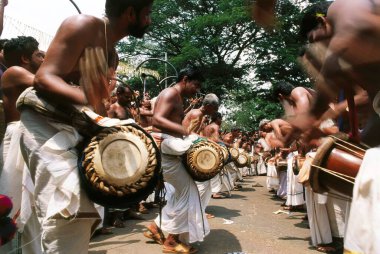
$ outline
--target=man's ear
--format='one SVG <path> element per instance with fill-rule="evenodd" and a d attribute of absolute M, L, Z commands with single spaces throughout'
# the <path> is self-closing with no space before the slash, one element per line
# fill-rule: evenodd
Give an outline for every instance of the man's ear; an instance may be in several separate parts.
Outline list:
<path fill-rule="evenodd" d="M 188 80 L 188 76 L 185 75 L 183 78 L 183 82 L 187 82 Z"/>
<path fill-rule="evenodd" d="M 124 14 L 128 21 L 129 22 L 136 22 L 136 12 L 134 8 L 130 6 L 131 7 L 129 7 L 125 10 Z"/>
<path fill-rule="evenodd" d="M 21 59 L 22 64 L 29 64 L 30 63 L 30 59 L 27 57 L 23 55 L 22 54 Z"/>

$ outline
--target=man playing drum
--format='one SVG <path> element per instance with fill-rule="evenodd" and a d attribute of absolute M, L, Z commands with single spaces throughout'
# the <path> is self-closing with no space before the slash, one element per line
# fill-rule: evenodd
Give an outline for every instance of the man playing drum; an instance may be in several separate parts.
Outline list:
<path fill-rule="evenodd" d="M 206 116 L 211 115 L 218 111 L 219 105 L 219 98 L 214 94 L 210 93 L 205 96 L 202 103 L 201 107 L 197 109 L 193 109 L 188 112 L 181 124 L 186 128 L 188 132 L 192 133 L 193 132 L 197 134 L 203 134 L 202 136 L 209 137 L 204 135 L 203 131 L 205 127 L 205 122 Z M 198 188 L 202 203 L 202 207 L 204 212 L 210 200 L 212 194 L 211 187 L 211 179 L 203 182 L 196 182 Z M 213 218 L 214 216 L 206 213 L 207 218 Z M 215 178 L 219 178 L 219 174 L 214 177 Z"/>
<path fill-rule="evenodd" d="M 201 84 L 204 79 L 201 73 L 198 69 L 192 67 L 188 67 L 180 71 L 179 76 L 175 85 L 162 91 L 158 97 L 154 108 L 153 123 L 153 131 L 161 135 L 162 140 L 161 145 L 163 174 L 165 181 L 174 187 L 174 192 L 170 194 L 166 205 L 162 211 L 162 215 L 157 217 L 155 221 L 148 226 L 148 231 L 144 233 L 145 236 L 154 240 L 158 243 L 163 245 L 163 252 L 182 253 L 193 253 L 197 250 L 184 242 L 186 241 L 193 242 L 202 241 L 209 232 L 209 226 L 202 210 L 197 187 L 194 181 L 185 169 L 180 155 L 189 149 L 192 142 L 188 143 L 182 138 L 190 133 L 181 125 L 184 115 L 183 101 L 185 97 L 190 97 L 195 95 L 200 90 Z M 165 240 L 162 230 L 169 233 Z M 155 137 L 155 133 L 151 134 Z"/>
<path fill-rule="evenodd" d="M 93 106 L 101 112 L 105 113 L 104 101 L 107 97 L 108 86 L 111 72 L 115 70 L 117 61 L 115 48 L 116 42 L 129 35 L 141 38 L 151 22 L 150 15 L 153 0 L 134 1 L 130 0 L 106 0 L 105 8 L 106 18 L 102 19 L 86 15 L 78 15 L 70 17 L 63 22 L 46 53 L 45 61 L 41 66 L 35 77 L 34 84 L 37 96 L 33 97 L 37 102 L 41 98 L 58 105 L 50 116 L 64 105 L 68 106 L 74 104 L 85 105 L 91 101 Z M 21 107 L 21 123 L 23 130 L 21 148 L 28 167 L 35 184 L 34 196 L 37 214 L 42 227 L 42 237 L 41 244 L 44 253 L 87 253 L 92 227 L 99 217 L 92 202 L 90 202 L 85 192 L 80 188 L 77 164 L 78 160 L 78 152 L 76 147 L 83 138 L 77 131 L 85 132 L 88 130 L 79 130 L 65 123 L 61 123 L 50 119 L 45 115 L 36 111 L 32 106 Z M 103 69 L 98 67 L 89 75 L 83 73 L 95 61 L 104 59 Z M 77 85 L 81 83 L 89 88 L 94 93 L 90 96 L 86 96 L 82 89 Z"/>

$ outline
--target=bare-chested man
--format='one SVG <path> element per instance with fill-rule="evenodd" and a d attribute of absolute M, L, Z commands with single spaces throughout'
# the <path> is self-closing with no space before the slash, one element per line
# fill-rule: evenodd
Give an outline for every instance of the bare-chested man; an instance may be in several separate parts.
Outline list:
<path fill-rule="evenodd" d="M 188 112 L 182 122 L 182 124 L 186 130 L 190 133 L 195 133 L 204 136 L 203 130 L 206 125 L 206 116 L 213 114 L 218 110 L 219 106 L 219 98 L 214 94 L 210 93 L 205 96 L 202 103 L 201 107 L 197 109 L 193 109 Z M 196 181 L 197 186 L 200 196 L 203 210 L 206 214 L 207 218 L 213 218 L 214 216 L 205 212 L 205 210 L 210 200 L 212 194 L 211 187 L 211 178 L 210 180 L 201 182 Z"/>
<path fill-rule="evenodd" d="M 204 128 L 203 131 L 203 136 L 204 136 L 211 140 L 215 142 L 222 142 L 219 131 L 220 131 L 220 126 L 222 122 L 222 117 L 221 113 L 217 112 L 215 112 L 215 113 L 211 115 L 211 123 Z"/>
<path fill-rule="evenodd" d="M 194 181 L 186 171 L 179 155 L 189 148 L 191 141 L 182 138 L 190 133 L 182 126 L 182 122 L 184 115 L 184 108 L 183 103 L 184 98 L 193 96 L 201 89 L 201 84 L 204 79 L 200 71 L 196 68 L 188 67 L 180 71 L 179 76 L 175 85 L 162 91 L 157 98 L 153 118 L 153 131 L 158 132 L 151 134 L 155 137 L 156 134 L 161 136 L 163 140 L 161 144 L 162 160 L 162 164 L 164 180 L 174 188 L 174 193 L 171 193 L 166 205 L 163 209 L 161 219 L 157 217 L 154 223 L 152 223 L 147 227 L 149 231 L 144 233 L 145 236 L 154 240 L 158 243 L 163 244 L 164 252 L 177 253 L 194 253 L 195 249 L 186 243 L 202 241 L 209 231 L 207 221 L 203 213 L 199 200 L 198 191 Z M 162 230 L 169 233 L 165 240 Z M 189 239 L 180 239 L 184 237 Z M 158 226 L 161 225 L 161 229 Z"/>
<path fill-rule="evenodd" d="M 211 115 L 217 111 L 219 107 L 219 98 L 214 94 L 207 94 L 204 98 L 201 107 L 197 109 L 193 109 L 188 112 L 182 122 L 182 124 L 186 129 L 189 133 L 193 133 L 200 134 L 206 124 L 205 123 L 205 116 Z"/>
<path fill-rule="evenodd" d="M 27 88 L 33 86 L 34 75 L 42 63 L 44 58 L 38 48 L 39 44 L 34 37 L 19 36 L 8 41 L 4 47 L 4 57 L 8 68 L 2 76 L 1 88 L 3 92 L 2 96 L 4 105 L 5 122 L 7 126 L 4 138 L 1 146 L 0 185 L 0 192 L 11 197 L 14 204 L 11 216 L 15 215 L 21 207 L 21 195 L 26 193 L 25 187 L 22 187 L 23 171 L 24 164 L 19 162 L 24 160 L 19 152 L 20 133 L 19 128 L 20 113 L 16 110 L 16 101 L 20 94 Z M 39 225 L 36 229 L 33 225 L 38 225 L 36 217 L 32 216 L 25 227 L 21 236 L 22 243 L 28 243 L 39 234 Z M 40 245 L 37 241 L 23 247 L 23 252 L 28 253 L 42 253 Z M 9 248 L 11 244 L 0 248 L 0 252 L 4 251 L 4 248 Z M 24 206 L 23 210 L 29 210 L 33 208 Z M 9 250 L 4 252 L 12 251 L 8 249 Z"/>
<path fill-rule="evenodd" d="M 116 90 L 116 94 L 117 100 L 115 103 L 111 104 L 108 111 L 107 112 L 108 117 L 113 118 L 123 119 L 127 119 L 132 118 L 133 120 L 136 113 L 136 112 L 131 103 L 133 98 L 133 91 L 127 86 L 119 85 Z"/>
<path fill-rule="evenodd" d="M 287 82 L 282 81 L 277 83 L 274 89 L 274 96 L 278 98 L 284 109 L 286 117 L 291 117 L 295 115 L 304 113 L 309 111 L 310 108 L 313 101 L 314 90 L 308 88 L 300 87 L 295 87 Z"/>
<path fill-rule="evenodd" d="M 101 113 L 105 112 L 104 100 L 109 96 L 108 91 L 113 90 L 109 85 L 111 76 L 116 68 L 117 60 L 115 47 L 117 42 L 127 36 L 142 38 L 151 22 L 150 16 L 153 0 L 105 0 L 105 18 L 98 18 L 87 15 L 77 15 L 67 18 L 60 26 L 46 54 L 45 60 L 36 74 L 34 85 L 36 92 L 34 96 L 31 90 L 20 95 L 38 101 L 43 100 L 57 106 L 55 111 L 49 113 L 50 117 L 63 106 L 69 106 L 73 104 L 82 105 L 90 104 Z M 99 220 L 99 216 L 92 202 L 90 202 L 84 190 L 80 188 L 77 164 L 78 158 L 77 144 L 82 140 L 82 136 L 78 134 L 79 130 L 67 123 L 63 123 L 52 120 L 30 106 L 24 105 L 21 112 L 21 123 L 23 129 L 21 148 L 35 184 L 34 198 L 38 217 L 42 224 L 42 239 L 41 243 L 44 253 L 87 253 L 91 232 L 91 227 Z M 91 69 L 93 75 L 87 75 L 87 66 L 98 65 Z M 79 85 L 89 88 L 87 97 Z M 62 165 L 58 171 L 57 165 Z M 81 132 L 86 133 L 86 129 Z"/>
<path fill-rule="evenodd" d="M 361 137 L 371 142 L 371 145 L 378 147 L 367 150 L 361 167 L 355 181 L 352 203 L 345 238 L 344 247 L 348 253 L 380 253 L 380 231 L 374 226 L 380 223 L 380 219 L 375 215 L 380 208 L 379 182 L 380 176 L 378 165 L 380 139 L 378 134 L 379 124 L 379 99 L 380 77 L 377 72 L 380 67 L 380 50 L 378 46 L 380 42 L 380 0 L 361 1 L 351 0 L 335 0 L 328 8 L 327 15 L 322 12 L 316 12 L 314 6 L 305 14 L 301 27 L 301 31 L 315 49 L 323 52 L 319 58 L 318 51 L 312 52 L 315 57 L 311 62 L 320 73 L 320 77 L 317 81 L 319 96 L 316 101 L 320 103 L 313 108 L 309 115 L 303 116 L 292 123 L 299 129 L 305 130 L 313 126 L 323 112 L 319 112 L 319 105 L 328 103 L 336 96 L 336 92 L 342 88 L 348 93 L 352 93 L 356 85 L 361 86 L 368 94 L 376 112 L 372 114 L 372 118 L 367 123 L 366 130 L 367 137 Z"/>
<path fill-rule="evenodd" d="M 140 119 L 140 123 L 141 127 L 146 128 L 148 128 L 152 126 L 153 111 L 152 104 L 151 100 L 146 96 L 144 96 L 144 98 L 139 109 Z"/>

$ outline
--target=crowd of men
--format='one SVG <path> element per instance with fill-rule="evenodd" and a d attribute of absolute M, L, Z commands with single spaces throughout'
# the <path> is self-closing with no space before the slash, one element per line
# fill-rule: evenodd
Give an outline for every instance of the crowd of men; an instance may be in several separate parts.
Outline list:
<path fill-rule="evenodd" d="M 180 71 L 175 84 L 163 90 L 152 100 L 148 94 L 139 95 L 127 85 L 115 82 L 118 60 L 115 44 L 127 36 L 142 38 L 151 22 L 150 16 L 153 0 L 106 0 L 104 19 L 81 14 L 69 17 L 62 23 L 46 53 L 39 50 L 37 40 L 29 36 L 21 36 L 2 42 L 1 66 L 5 67 L 1 77 L 1 87 L 6 129 L 1 147 L 0 192 L 12 198 L 13 208 L 11 215 L 17 223 L 23 253 L 87 253 L 90 239 L 94 232 L 109 233 L 98 220 L 111 220 L 111 225 L 122 227 L 127 211 L 94 205 L 80 183 L 78 167 L 79 148 L 85 134 L 91 131 L 72 122 L 73 111 L 79 106 L 90 106 L 97 115 L 96 119 L 132 119 L 152 136 L 161 150 L 161 167 L 166 190 L 165 204 L 159 216 L 147 226 L 144 236 L 160 244 L 164 253 L 194 253 L 199 251 L 190 244 L 204 240 L 210 232 L 208 221 L 215 216 L 205 212 L 211 198 L 217 199 L 231 197 L 231 191 L 238 191 L 245 176 L 263 175 L 267 177 L 267 189 L 277 198 L 284 200 L 283 210 L 302 210 L 306 208 L 312 243 L 321 252 L 380 253 L 380 231 L 377 226 L 380 222 L 376 212 L 379 207 L 379 173 L 376 162 L 380 135 L 376 134 L 380 111 L 376 71 L 379 64 L 379 1 L 337 0 L 333 2 L 320 2 L 305 9 L 299 29 L 306 45 L 300 56 L 300 62 L 315 84 L 313 88 L 296 87 L 284 81 L 274 84 L 274 96 L 280 101 L 285 113 L 281 119 L 262 119 L 257 131 L 243 132 L 237 126 L 227 131 L 221 129 L 223 117 L 219 112 L 220 100 L 214 93 L 208 93 L 201 100 L 195 99 L 188 107 L 188 101 L 199 93 L 207 76 L 201 69 L 190 65 Z M 352 198 L 339 193 L 339 189 L 328 193 L 315 193 L 309 184 L 310 165 L 325 137 L 340 132 L 347 132 L 351 142 L 362 141 L 372 148 L 367 150 L 357 176 Z M 182 156 L 200 136 L 231 150 L 235 149 L 241 154 L 248 154 L 249 162 L 242 166 L 229 159 L 218 175 L 207 181 L 197 182 L 187 173 Z M 253 17 L 259 19 L 262 7 L 267 18 L 257 23 L 274 22 L 270 15 L 274 8 L 257 5 Z M 147 211 L 144 202 L 160 199 L 155 192 L 148 200 L 136 202 L 134 209 L 140 212 Z M 11 251 L 15 247 L 11 242 L 0 247 L 1 251 Z M 2 12 L 7 2 L 2 0 Z"/>

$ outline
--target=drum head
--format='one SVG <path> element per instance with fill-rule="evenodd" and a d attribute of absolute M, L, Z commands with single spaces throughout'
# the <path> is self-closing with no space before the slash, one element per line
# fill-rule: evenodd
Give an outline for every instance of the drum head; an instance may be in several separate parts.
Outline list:
<path fill-rule="evenodd" d="M 205 181 L 210 179 L 220 172 L 224 162 L 223 158 L 223 154 L 219 146 L 215 142 L 209 141 L 202 141 L 191 146 L 186 154 L 184 163 L 190 175 L 197 181 Z"/>
<path fill-rule="evenodd" d="M 239 150 L 235 148 L 230 148 L 230 151 L 229 149 L 232 159 L 237 160 L 239 156 Z"/>
<path fill-rule="evenodd" d="M 80 171 L 83 185 L 89 196 L 92 201 L 101 205 L 110 207 L 121 208 L 127 207 L 134 203 L 138 202 L 147 197 L 157 185 L 160 173 L 161 163 L 160 153 L 151 136 L 140 127 L 134 124 L 132 125 L 105 128 L 94 137 L 91 140 L 85 148 L 82 157 Z"/>
<path fill-rule="evenodd" d="M 93 154 L 94 168 L 100 179 L 106 180 L 114 186 L 118 186 L 119 187 L 134 183 L 140 179 L 145 173 L 145 169 L 147 168 L 148 164 L 149 153 L 145 144 L 141 138 L 130 132 L 115 132 L 108 135 L 98 143 L 98 147 Z"/>
<path fill-rule="evenodd" d="M 240 153 L 238 158 L 236 162 L 239 167 L 243 167 L 248 165 L 248 154 L 244 153 Z"/>

